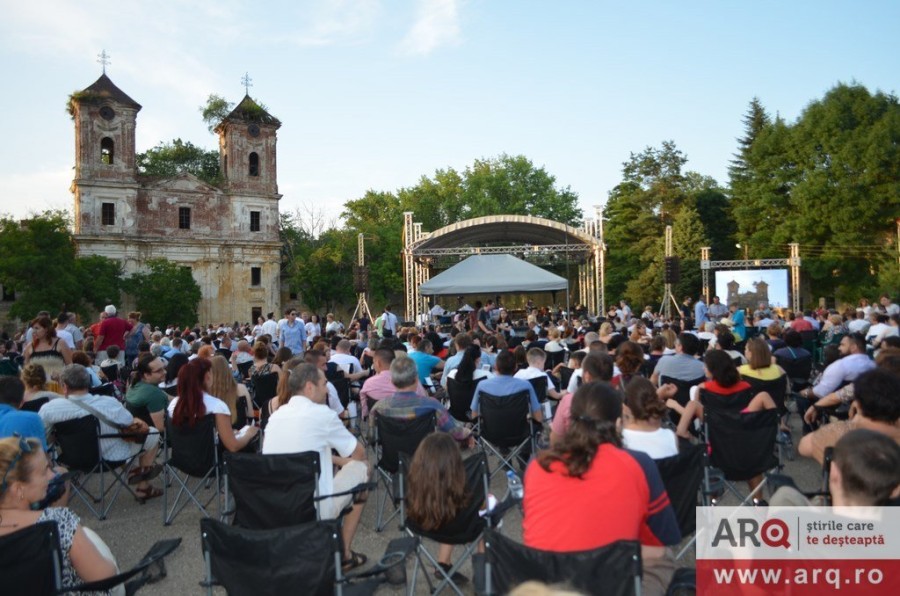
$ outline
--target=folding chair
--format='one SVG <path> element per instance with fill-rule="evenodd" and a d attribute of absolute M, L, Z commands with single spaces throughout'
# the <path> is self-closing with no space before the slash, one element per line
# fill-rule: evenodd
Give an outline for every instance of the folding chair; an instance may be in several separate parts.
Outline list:
<path fill-rule="evenodd" d="M 673 384 L 676 388 L 676 392 L 673 397 L 683 408 L 690 400 L 690 392 L 691 388 L 705 381 L 705 377 L 700 377 L 690 380 L 683 380 L 662 376 L 659 379 L 660 386 L 666 384 Z M 669 417 L 672 423 L 677 425 L 680 419 L 680 415 L 673 410 L 669 410 Z"/>
<path fill-rule="evenodd" d="M 712 484 L 718 484 L 717 474 L 711 467 L 721 471 L 722 486 L 740 499 L 740 505 L 749 504 L 762 489 L 766 482 L 766 477 L 748 496 L 742 496 L 733 483 L 737 481 L 746 481 L 767 472 L 780 470 L 783 466 L 776 454 L 776 444 L 779 417 L 777 409 L 741 413 L 754 394 L 751 389 L 741 394 L 724 396 L 700 389 L 700 401 L 704 408 L 704 434 L 707 445 L 708 460 L 704 470 L 704 495 L 711 495 L 718 492 Z"/>
<path fill-rule="evenodd" d="M 21 529 L 0 538 L 0 575 L 3 579 L 3 593 L 7 596 L 51 596 L 71 592 L 86 592 L 105 591 L 124 583 L 126 596 L 134 594 L 146 584 L 153 583 L 166 576 L 164 558 L 173 552 L 181 543 L 181 538 L 157 541 L 138 563 L 129 570 L 106 579 L 71 587 L 62 588 L 62 575 L 63 557 L 57 521 L 45 521 Z"/>
<path fill-rule="evenodd" d="M 447 378 L 447 388 L 449 400 L 449 412 L 454 419 L 464 422 L 472 422 L 471 414 L 471 404 L 474 393 L 477 386 L 485 377 L 468 382 L 459 381 L 455 378 Z"/>
<path fill-rule="evenodd" d="M 252 594 L 256 596 L 280 596 L 284 594 L 309 594 L 318 596 L 352 594 L 372 594 L 387 572 L 396 567 L 403 567 L 407 556 L 414 546 L 410 539 L 394 539 L 389 544 L 385 555 L 373 568 L 344 576 L 341 567 L 342 549 L 339 520 L 326 520 L 268 530 L 256 530 L 227 525 L 217 520 L 206 518 L 201 520 L 201 545 L 204 557 L 205 579 L 201 584 L 211 596 L 215 585 L 224 586 L 228 594 Z M 399 572 L 405 575 L 405 567 Z"/>
<path fill-rule="evenodd" d="M 242 363 L 237 364 L 237 369 L 242 379 L 247 380 L 249 379 L 249 370 L 254 364 L 252 360 L 247 361 Z"/>
<path fill-rule="evenodd" d="M 772 398 L 776 405 L 779 416 L 779 421 L 785 420 L 789 413 L 786 403 L 787 391 L 789 380 L 786 375 L 770 380 L 762 380 L 747 376 L 744 380 L 752 386 L 755 395 L 761 392 L 767 392 Z M 779 432 L 777 439 L 778 448 L 789 460 L 793 461 L 793 444 L 792 437 L 789 431 Z"/>
<path fill-rule="evenodd" d="M 484 451 L 489 451 L 500 459 L 500 463 L 490 474 L 491 478 L 506 467 L 516 473 L 513 463 L 517 459 L 522 469 L 527 465 L 527 458 L 536 451 L 535 439 L 530 415 L 531 407 L 529 392 L 524 390 L 510 395 L 498 396 L 483 391 L 479 393 L 479 409 L 480 431 L 478 441 Z"/>
<path fill-rule="evenodd" d="M 102 453 L 101 440 L 113 440 L 122 438 L 122 434 L 102 434 L 99 420 L 93 414 L 54 424 L 54 431 L 56 450 L 55 462 L 75 473 L 70 478 L 70 484 L 73 492 L 99 520 L 105 520 L 123 487 L 140 502 L 145 502 L 128 485 L 127 474 L 137 461 L 142 451 L 140 450 L 127 459 L 119 461 L 110 461 L 103 458 Z M 88 479 L 93 475 L 99 475 L 99 490 L 96 495 L 86 486 Z M 107 485 L 107 472 L 112 475 L 112 481 Z"/>
<path fill-rule="evenodd" d="M 163 503 L 163 513 L 164 525 L 169 525 L 188 502 L 193 502 L 206 517 L 210 516 L 208 508 L 214 499 L 218 499 L 218 509 L 220 517 L 224 517 L 228 500 L 228 486 L 223 474 L 219 454 L 219 439 L 213 415 L 207 415 L 192 429 L 174 425 L 170 420 L 166 420 L 166 434 L 170 449 L 166 451 L 163 469 L 164 486 Z M 209 488 L 214 479 L 214 494 L 204 502 L 199 495 L 200 490 Z M 170 509 L 168 505 L 170 486 L 174 480 L 178 486 L 178 491 Z M 190 486 L 192 477 L 197 479 L 192 489 Z"/>
<path fill-rule="evenodd" d="M 546 352 L 545 370 L 553 370 L 558 365 L 566 362 L 568 354 L 567 350 L 559 350 L 557 351 L 550 351 Z"/>
<path fill-rule="evenodd" d="M 547 400 L 548 380 L 545 374 L 544 376 L 529 379 L 529 382 L 534 389 L 538 402 L 542 403 Z"/>
<path fill-rule="evenodd" d="M 268 404 L 270 400 L 276 396 L 279 377 L 278 373 L 273 372 L 262 375 L 256 375 L 252 377 L 253 393 L 253 400 L 255 408 L 260 411 L 260 426 L 264 429 L 267 424 L 269 416 Z"/>
<path fill-rule="evenodd" d="M 479 564 L 484 561 L 483 586 L 476 585 L 476 590 L 487 596 L 506 594 L 525 581 L 538 581 L 547 584 L 566 584 L 585 594 L 611 596 L 628 596 L 641 594 L 641 555 L 640 544 L 636 541 L 619 541 L 594 550 L 564 553 L 543 551 L 520 544 L 492 529 L 487 529 L 484 536 L 485 554 L 483 558 L 477 557 Z"/>
<path fill-rule="evenodd" d="M 703 478 L 705 445 L 700 444 L 686 446 L 677 455 L 663 459 L 655 460 L 677 519 L 681 535 L 685 537 L 695 532 L 696 528 L 696 508 L 698 504 L 698 495 Z M 684 555 L 693 543 L 693 538 L 674 558 L 679 559 Z"/>
<path fill-rule="evenodd" d="M 424 438 L 435 431 L 436 417 L 434 411 L 426 415 L 411 419 L 392 418 L 379 414 L 375 416 L 375 433 L 376 464 L 375 469 L 383 489 L 380 496 L 376 524 L 376 532 L 381 532 L 394 517 L 399 515 L 402 521 L 404 504 L 403 495 L 404 489 L 399 472 L 401 453 L 411 458 Z M 388 518 L 384 520 L 384 510 L 389 497 L 396 508 Z"/>
<path fill-rule="evenodd" d="M 41 407 L 45 404 L 49 402 L 49 397 L 41 397 L 27 402 L 23 402 L 20 408 L 23 411 L 28 411 L 38 413 Z"/>
<path fill-rule="evenodd" d="M 416 538 L 416 559 L 413 571 L 413 579 L 409 589 L 410 594 L 414 594 L 419 570 L 423 571 L 431 594 L 437 594 L 448 586 L 461 596 L 463 592 L 452 580 L 452 576 L 458 572 L 475 551 L 482 537 L 487 521 L 478 514 L 485 503 L 489 489 L 489 479 L 486 455 L 480 452 L 472 455 L 464 461 L 467 491 L 469 498 L 467 506 L 457 513 L 456 518 L 444 527 L 434 531 L 425 531 L 409 519 L 405 519 L 404 526 L 408 534 Z M 453 563 L 449 571 L 445 570 L 439 565 L 436 557 L 431 554 L 422 542 L 423 537 L 442 544 L 465 545 L 464 553 Z M 427 564 L 423 560 L 423 556 L 443 576 L 436 587 L 432 583 Z M 405 463 L 401 463 L 402 473 L 405 478 Z"/>

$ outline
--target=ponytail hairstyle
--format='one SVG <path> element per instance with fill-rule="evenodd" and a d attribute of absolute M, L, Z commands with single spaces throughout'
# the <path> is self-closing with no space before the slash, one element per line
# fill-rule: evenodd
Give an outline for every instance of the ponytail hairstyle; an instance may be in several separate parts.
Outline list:
<path fill-rule="evenodd" d="M 571 418 L 569 427 L 556 446 L 541 453 L 538 457 L 538 463 L 544 470 L 551 472 L 551 466 L 555 461 L 565 466 L 567 475 L 580 478 L 589 471 L 598 449 L 603 444 L 608 443 L 618 447 L 623 446 L 617 422 L 622 416 L 623 404 L 621 393 L 605 382 L 589 382 L 579 387 L 573 398 L 570 414 Z"/>
<path fill-rule="evenodd" d="M 657 396 L 656 389 L 650 381 L 641 377 L 634 377 L 628 384 L 625 390 L 625 404 L 631 412 L 634 419 L 639 421 L 655 419 L 661 420 L 667 415 L 667 408 L 664 402 Z"/>
<path fill-rule="evenodd" d="M 476 362 L 481 356 L 481 349 L 476 345 L 470 345 L 465 350 L 458 366 L 455 378 L 457 382 L 468 383 L 473 381 L 476 368 Z"/>

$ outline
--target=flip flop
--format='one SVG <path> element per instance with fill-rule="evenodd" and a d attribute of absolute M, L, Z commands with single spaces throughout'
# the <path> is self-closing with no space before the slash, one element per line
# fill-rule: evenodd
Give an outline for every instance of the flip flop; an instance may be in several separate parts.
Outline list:
<path fill-rule="evenodd" d="M 134 485 L 144 481 L 151 480 L 158 477 L 162 470 L 162 466 L 158 464 L 151 465 L 153 466 L 138 467 L 133 469 L 129 472 L 128 481 L 128 485 Z"/>
<path fill-rule="evenodd" d="M 134 489 L 135 494 L 137 495 L 137 499 L 142 503 L 150 499 L 157 498 L 163 495 L 163 490 L 159 488 L 153 486 L 149 486 L 144 489 L 138 488 Z"/>
<path fill-rule="evenodd" d="M 367 557 L 363 554 L 351 551 L 351 556 L 349 560 L 342 560 L 342 572 L 346 573 L 365 564 L 367 561 Z"/>

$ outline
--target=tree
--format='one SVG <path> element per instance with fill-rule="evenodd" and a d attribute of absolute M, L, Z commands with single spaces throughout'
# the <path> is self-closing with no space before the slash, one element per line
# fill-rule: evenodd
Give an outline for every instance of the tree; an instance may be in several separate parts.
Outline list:
<path fill-rule="evenodd" d="M 734 154 L 729 169 L 732 190 L 738 194 L 742 191 L 741 185 L 752 176 L 752 165 L 751 150 L 754 142 L 761 132 L 771 125 L 771 120 L 758 97 L 754 97 L 751 101 L 748 110 L 743 119 L 745 130 L 744 136 L 738 139 L 738 152 Z"/>
<path fill-rule="evenodd" d="M 673 292 L 679 301 L 685 296 L 697 297 L 700 293 L 702 284 L 702 273 L 700 267 L 700 258 L 701 248 L 709 244 L 704 232 L 704 226 L 698 213 L 691 205 L 685 205 L 678 213 L 672 226 L 673 254 L 681 259 L 680 268 L 680 280 L 673 288 Z"/>
<path fill-rule="evenodd" d="M 150 324 L 163 327 L 168 324 L 174 324 L 180 326 L 190 326 L 198 323 L 198 307 L 201 297 L 201 288 L 193 278 L 190 267 L 181 266 L 166 259 L 151 259 L 146 262 L 146 271 L 133 274 L 125 281 L 124 290 L 134 297 L 137 307 L 142 313 L 142 319 Z"/>
<path fill-rule="evenodd" d="M 0 222 L 0 282 L 6 289 L 16 291 L 16 300 L 10 308 L 10 316 L 28 320 L 40 311 L 45 310 L 55 314 L 62 310 L 77 310 L 80 305 L 80 291 L 79 280 L 74 267 L 76 250 L 69 228 L 69 215 L 61 211 L 47 211 L 20 221 L 5 216 Z"/>
<path fill-rule="evenodd" d="M 226 100 L 225 98 L 216 94 L 210 94 L 205 104 L 198 109 L 201 111 L 203 121 L 207 126 L 210 133 L 214 133 L 215 129 L 219 124 L 232 110 L 235 104 Z"/>
<path fill-rule="evenodd" d="M 366 264 L 369 268 L 371 307 L 376 309 L 375 304 L 392 302 L 403 295 L 404 280 L 401 254 L 403 247 L 402 234 L 404 209 L 399 198 L 392 193 L 369 190 L 362 198 L 345 202 L 343 215 L 345 219 L 347 231 L 352 235 L 354 253 L 359 232 L 364 235 Z M 353 287 L 349 277 L 344 282 L 345 286 Z M 356 263 L 355 254 L 351 262 Z"/>
<path fill-rule="evenodd" d="M 117 261 L 100 255 L 78 256 L 75 261 L 75 270 L 83 300 L 80 312 L 85 315 L 84 305 L 89 304 L 97 311 L 103 309 L 107 304 L 119 304 L 123 280 L 123 266 Z"/>
<path fill-rule="evenodd" d="M 214 150 L 207 151 L 188 142 L 183 141 L 179 138 L 174 140 L 170 143 L 160 143 L 155 147 L 145 152 L 137 154 L 136 161 L 138 172 L 143 175 L 155 177 L 171 177 L 184 173 L 191 173 L 208 184 L 217 185 L 221 182 L 221 176 L 219 164 L 219 152 Z"/>

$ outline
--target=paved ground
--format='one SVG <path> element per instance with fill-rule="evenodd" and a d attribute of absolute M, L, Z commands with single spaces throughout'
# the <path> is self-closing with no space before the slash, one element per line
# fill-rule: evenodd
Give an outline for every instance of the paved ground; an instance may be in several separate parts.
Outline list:
<path fill-rule="evenodd" d="M 83 523 L 98 532 L 117 556 L 122 568 L 127 568 L 138 560 L 156 540 L 180 536 L 183 540 L 180 549 L 167 559 L 168 578 L 141 591 L 147 596 L 162 595 L 202 594 L 205 590 L 198 585 L 204 574 L 199 535 L 199 520 L 201 516 L 197 508 L 185 509 L 172 525 L 167 527 L 162 524 L 162 504 L 160 498 L 142 506 L 126 495 L 118 500 L 107 520 L 97 521 L 76 498 L 73 502 L 73 509 L 81 515 Z M 376 515 L 374 499 L 370 498 L 364 513 L 360 529 L 354 542 L 354 550 L 366 553 L 371 561 L 376 560 L 384 551 L 389 540 L 401 535 L 395 523 L 381 533 L 374 532 Z M 818 464 L 798 457 L 794 462 L 786 461 L 786 473 L 794 478 L 803 490 L 816 490 L 820 481 Z M 505 516 L 503 532 L 514 538 L 521 539 L 521 516 L 516 509 Z M 498 473 L 491 490 L 501 496 L 505 494 L 505 477 Z M 378 594 L 401 594 L 403 590 L 393 590 L 386 585 L 379 589 Z M 794 426 L 793 434 L 795 443 L 799 440 L 798 418 L 795 414 L 792 418 Z M 690 551 L 683 560 L 686 566 L 693 565 L 694 552 Z M 471 569 L 465 569 L 466 573 L 471 577 Z M 216 594 L 224 594 L 224 590 L 218 589 Z M 424 586 L 424 582 L 420 577 L 419 586 Z M 410 561 L 408 569 L 411 575 L 412 565 Z M 426 593 L 421 587 L 416 593 Z M 724 504 L 735 504 L 726 499 Z"/>

